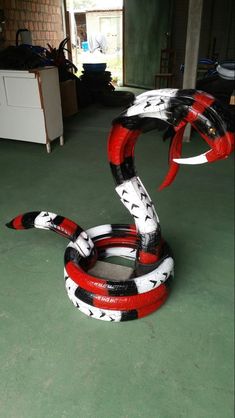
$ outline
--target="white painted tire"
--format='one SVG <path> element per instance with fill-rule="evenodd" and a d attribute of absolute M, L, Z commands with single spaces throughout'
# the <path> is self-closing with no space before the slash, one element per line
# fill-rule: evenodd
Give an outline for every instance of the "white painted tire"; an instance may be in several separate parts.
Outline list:
<path fill-rule="evenodd" d="M 235 62 L 226 62 L 228 63 L 223 63 L 218 65 L 216 69 L 220 77 L 227 80 L 235 80 Z"/>

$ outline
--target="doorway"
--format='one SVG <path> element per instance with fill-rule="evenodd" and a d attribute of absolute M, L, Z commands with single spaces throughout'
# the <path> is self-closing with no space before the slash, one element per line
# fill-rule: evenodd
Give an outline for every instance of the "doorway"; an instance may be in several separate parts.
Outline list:
<path fill-rule="evenodd" d="M 106 71 L 110 71 L 113 85 L 121 86 L 123 82 L 123 39 L 122 35 L 123 31 L 123 0 L 109 0 L 109 3 L 105 0 L 67 0 L 66 4 L 69 15 L 69 23 L 73 62 L 78 67 L 77 75 L 80 76 L 83 71 L 83 64 L 98 63 L 106 63 Z"/>

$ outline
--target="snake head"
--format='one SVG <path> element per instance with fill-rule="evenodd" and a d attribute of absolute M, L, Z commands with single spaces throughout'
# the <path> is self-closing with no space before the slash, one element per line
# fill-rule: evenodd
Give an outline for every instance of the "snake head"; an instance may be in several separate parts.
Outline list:
<path fill-rule="evenodd" d="M 109 139 L 109 158 L 114 176 L 118 184 L 130 178 L 136 174 L 133 163 L 134 147 L 138 135 L 152 129 L 162 130 L 168 127 L 167 135 L 169 132 L 169 126 L 173 132 L 169 154 L 169 170 L 163 182 L 160 187 L 160 190 L 170 185 L 175 178 L 181 164 L 195 165 L 215 161 L 226 158 L 231 154 L 234 149 L 234 134 L 235 130 L 232 116 L 229 111 L 217 100 L 212 96 L 204 92 L 191 89 L 186 90 L 170 89 L 160 89 L 146 92 L 137 96 L 135 102 L 117 118 L 114 121 L 114 126 Z M 181 157 L 184 131 L 188 122 L 209 145 L 209 151 L 195 157 L 185 158 Z"/>
<path fill-rule="evenodd" d="M 218 160 L 225 159 L 234 151 L 235 139 L 235 130 L 232 116 L 229 111 L 211 96 L 201 92 L 197 92 L 193 96 L 194 100 L 190 106 L 188 106 L 187 112 L 183 119 L 174 127 L 175 133 L 172 139 L 169 154 L 169 170 L 163 182 L 160 187 L 160 190 L 170 185 L 173 181 L 179 169 L 180 164 L 194 165 L 214 162 Z M 184 132 L 187 122 L 191 123 L 194 128 L 206 142 L 209 145 L 210 149 L 204 153 L 193 157 L 183 158 L 181 156 L 183 137 Z"/>

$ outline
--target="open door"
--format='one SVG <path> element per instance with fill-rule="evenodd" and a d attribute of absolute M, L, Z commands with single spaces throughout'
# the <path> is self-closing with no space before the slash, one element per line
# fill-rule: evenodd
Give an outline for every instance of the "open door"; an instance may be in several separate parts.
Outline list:
<path fill-rule="evenodd" d="M 114 84 L 121 85 L 123 81 L 122 78 L 123 73 L 122 66 L 123 51 L 122 48 L 123 42 L 122 38 L 123 32 L 123 5 L 123 0 L 86 0 L 64 0 L 66 11 L 65 16 L 66 32 L 70 37 L 71 44 L 69 48 L 72 52 L 72 58 L 73 62 L 78 68 L 77 76 L 81 75 L 83 71 L 83 64 L 90 64 L 105 63 L 107 71 L 111 72 L 112 82 Z"/>
<path fill-rule="evenodd" d="M 124 58 L 123 75 L 124 85 L 149 89 L 154 88 L 154 76 L 159 70 L 161 49 L 170 47 L 170 38 L 172 7 L 172 0 L 139 0 L 124 0 Z"/>

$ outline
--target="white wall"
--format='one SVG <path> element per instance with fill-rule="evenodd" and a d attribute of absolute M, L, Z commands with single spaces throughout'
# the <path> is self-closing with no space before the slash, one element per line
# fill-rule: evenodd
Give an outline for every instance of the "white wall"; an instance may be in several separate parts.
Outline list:
<path fill-rule="evenodd" d="M 122 13 L 121 9 L 116 11 L 110 11 L 88 12 L 86 14 L 87 36 L 89 40 L 89 37 L 98 33 L 101 33 L 106 36 L 107 41 L 108 45 L 108 49 L 107 53 L 111 54 L 116 52 L 122 48 Z"/>

